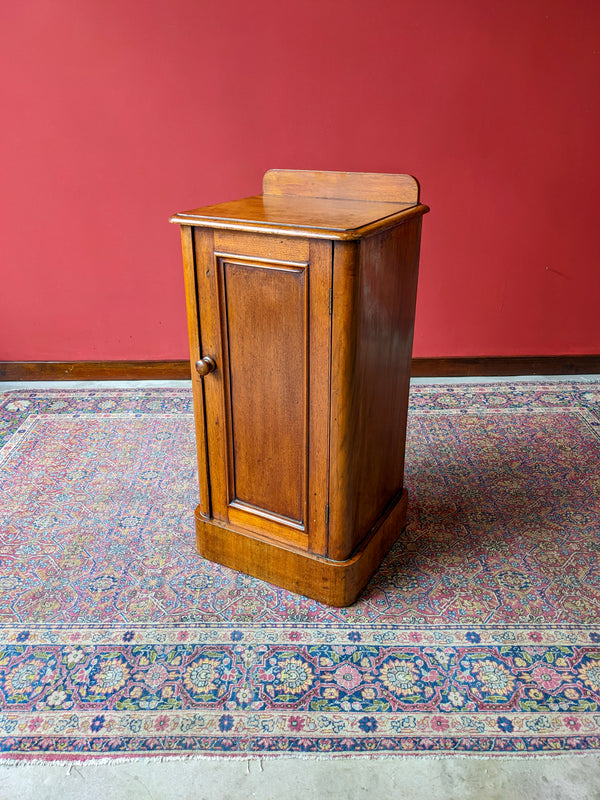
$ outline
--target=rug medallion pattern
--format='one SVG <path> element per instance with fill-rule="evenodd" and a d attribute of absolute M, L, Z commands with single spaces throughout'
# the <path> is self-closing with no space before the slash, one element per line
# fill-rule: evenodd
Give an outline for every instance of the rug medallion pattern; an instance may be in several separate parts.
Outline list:
<path fill-rule="evenodd" d="M 198 558 L 194 544 L 193 510 L 197 501 L 193 420 L 189 389 L 11 391 L 0 395 L 0 752 L 6 758 L 79 758 L 157 754 L 263 755 L 274 754 L 531 753 L 600 749 L 600 382 L 417 386 L 412 389 L 408 431 L 406 485 L 409 491 L 409 525 L 357 603 L 348 609 L 333 609 Z"/>

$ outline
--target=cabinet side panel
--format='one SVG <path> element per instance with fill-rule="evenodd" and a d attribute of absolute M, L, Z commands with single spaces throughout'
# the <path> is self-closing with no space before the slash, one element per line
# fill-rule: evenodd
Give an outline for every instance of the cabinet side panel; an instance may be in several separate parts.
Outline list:
<path fill-rule="evenodd" d="M 340 388 L 345 405 L 337 438 L 341 451 L 332 454 L 332 459 L 341 458 L 343 469 L 339 476 L 338 512 L 330 536 L 330 558 L 347 559 L 403 490 L 405 437 L 419 254 L 421 220 L 419 216 L 395 228 L 361 241 L 357 281 L 347 283 L 353 295 L 352 305 L 356 320 L 347 319 L 348 330 L 351 334 L 351 347 L 346 354 Z"/>

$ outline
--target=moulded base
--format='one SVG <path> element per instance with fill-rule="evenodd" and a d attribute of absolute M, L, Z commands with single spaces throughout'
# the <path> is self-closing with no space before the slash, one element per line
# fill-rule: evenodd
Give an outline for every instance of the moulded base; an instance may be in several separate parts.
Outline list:
<path fill-rule="evenodd" d="M 353 604 L 405 526 L 408 494 L 405 489 L 394 505 L 372 530 L 352 556 L 344 561 L 337 561 L 261 537 L 202 517 L 198 508 L 196 512 L 196 533 L 197 545 L 200 555 L 210 560 L 253 576 L 331 606 L 344 607 Z"/>

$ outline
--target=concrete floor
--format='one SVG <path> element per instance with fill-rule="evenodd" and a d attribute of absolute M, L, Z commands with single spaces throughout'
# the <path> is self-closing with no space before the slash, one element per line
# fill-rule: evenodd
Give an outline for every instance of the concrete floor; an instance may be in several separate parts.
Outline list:
<path fill-rule="evenodd" d="M 91 797 L 112 800 L 293 800 L 446 800 L 597 800 L 600 796 L 600 759 L 592 756 L 562 756 L 527 759 L 458 757 L 444 758 L 406 757 L 399 759 L 343 759 L 321 760 L 283 759 L 242 761 L 213 759 L 155 762 L 131 762 L 118 765 L 30 766 L 0 766 L 0 800 L 86 800 Z"/>
<path fill-rule="evenodd" d="M 101 797 L 110 800 L 263 800 L 372 800 L 547 800 L 600 800 L 600 756 L 575 754 L 534 758 L 458 756 L 429 757 L 309 759 L 293 758 L 234 760 L 223 759 L 143 760 L 109 764 L 40 765 L 36 764 L 0 764 L 0 800 L 84 800 Z M 168 386 L 185 386 L 187 382 L 136 381 L 120 382 L 0 383 L 0 390 L 34 388 L 94 388 Z M 516 378 L 472 379 L 452 379 L 416 379 L 415 384 L 508 381 Z M 531 381 L 598 380 L 598 376 L 526 376 L 518 379 Z"/>

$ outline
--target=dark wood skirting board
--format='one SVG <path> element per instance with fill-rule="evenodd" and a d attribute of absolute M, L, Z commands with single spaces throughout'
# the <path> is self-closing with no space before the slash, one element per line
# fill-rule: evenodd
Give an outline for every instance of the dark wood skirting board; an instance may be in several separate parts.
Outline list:
<path fill-rule="evenodd" d="M 481 377 L 535 375 L 555 375 L 600 374 L 600 355 L 559 355 L 557 356 L 515 356 L 428 358 L 413 358 L 411 373 L 412 377 Z"/>
<path fill-rule="evenodd" d="M 190 363 L 185 360 L 165 361 L 90 361 L 56 362 L 52 361 L 0 362 L 0 381 L 115 380 L 190 380 Z M 477 357 L 437 358 L 413 358 L 412 363 L 412 377 L 484 377 L 530 375 L 559 375 L 600 374 L 600 355 L 559 356 Z"/>
<path fill-rule="evenodd" d="M 0 381 L 24 381 L 103 380 L 189 380 L 191 376 L 190 363 L 186 360 L 173 360 L 169 361 L 107 361 L 43 362 L 0 362 Z"/>

